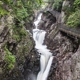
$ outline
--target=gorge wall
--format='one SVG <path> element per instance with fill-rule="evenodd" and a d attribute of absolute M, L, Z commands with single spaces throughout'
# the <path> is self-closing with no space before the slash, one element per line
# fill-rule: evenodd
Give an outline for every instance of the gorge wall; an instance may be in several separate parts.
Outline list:
<path fill-rule="evenodd" d="M 32 21 L 28 23 L 25 23 L 25 24 L 22 28 L 19 24 L 21 23 L 24 24 L 23 20 L 22 22 L 19 22 L 17 19 L 16 21 L 13 14 L 10 15 L 4 16 L 0 18 L 0 80 L 31 80 L 35 80 L 36 76 L 38 73 L 40 69 L 40 63 L 39 65 L 40 56 L 37 52 L 36 48 L 35 50 L 34 47 L 34 42 L 32 38 L 32 35 L 28 30 L 32 31 L 32 28 L 34 28 L 32 24 Z M 64 11 L 67 10 L 66 7 L 62 10 L 63 5 L 64 6 L 67 6 L 69 9 L 73 3 L 74 0 L 67 0 L 63 2 L 61 2 L 61 4 L 58 10 L 56 10 L 56 6 L 54 9 L 50 4 L 50 9 L 58 11 L 60 14 L 61 15 L 57 18 L 52 14 L 49 12 L 43 12 L 42 20 L 40 21 L 39 25 L 39 29 L 45 30 L 46 31 L 46 35 L 44 43 L 45 44 L 47 45 L 54 57 L 49 75 L 48 80 L 80 80 L 80 38 L 77 37 L 73 35 L 65 33 L 65 32 L 59 30 L 59 29 L 57 26 L 57 22 L 60 23 L 64 23 L 66 22 L 64 17 L 66 16 L 70 16 Z M 68 10 L 69 14 L 71 13 Z M 7 7 L 9 10 L 8 6 Z M 31 16 L 30 18 L 32 18 Z M 34 76 L 34 79 L 33 78 Z"/>
<path fill-rule="evenodd" d="M 48 80 L 80 80 L 80 56 L 79 58 L 80 52 L 80 43 L 79 38 L 75 36 L 64 32 L 65 31 L 60 31 L 57 25 L 57 20 L 58 20 L 60 19 L 56 19 L 56 17 L 52 14 L 49 12 L 44 13 L 43 11 L 43 13 L 42 20 L 39 26 L 40 29 L 46 30 L 47 34 L 46 35 L 45 44 L 47 44 L 49 49 L 50 49 L 53 54 L 55 57 L 52 64 L 51 71 L 50 71 Z M 61 15 L 64 16 L 66 16 L 62 14 L 64 13 L 62 11 L 59 18 L 61 18 L 60 21 L 58 22 L 63 23 L 64 23 L 64 21 L 62 17 L 61 16 Z M 68 5 L 67 2 L 66 5 Z"/>
<path fill-rule="evenodd" d="M 16 25 L 18 24 L 16 24 L 12 26 L 13 21 L 13 17 L 11 16 L 3 16 L 0 21 L 1 21 L 0 26 L 0 80 L 23 80 L 24 78 L 23 74 L 24 70 L 24 66 L 26 59 L 26 58 L 33 48 L 33 41 L 30 36 L 31 36 L 29 32 L 25 30 L 27 29 L 24 27 L 22 27 L 18 28 L 20 27 Z"/>

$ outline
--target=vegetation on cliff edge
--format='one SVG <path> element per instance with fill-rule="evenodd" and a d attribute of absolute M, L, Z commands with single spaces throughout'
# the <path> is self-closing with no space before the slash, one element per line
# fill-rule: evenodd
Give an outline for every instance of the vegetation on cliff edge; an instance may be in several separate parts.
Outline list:
<path fill-rule="evenodd" d="M 26 57 L 29 52 L 30 54 L 30 52 L 33 47 L 33 43 L 31 39 L 30 40 L 30 36 L 29 34 L 26 30 L 25 25 L 26 24 L 30 22 L 30 24 L 33 20 L 34 15 L 34 11 L 35 9 L 39 9 L 41 5 L 44 2 L 41 0 L 0 0 L 0 22 L 2 19 L 2 18 L 6 21 L 1 22 L 0 23 L 1 26 L 4 22 L 5 25 L 2 26 L 5 27 L 7 26 L 9 29 L 9 30 L 6 36 L 3 37 L 5 37 L 3 43 L 3 45 L 1 45 L 0 44 L 1 48 L 0 46 L 1 51 L 0 51 L 2 55 L 1 54 L 0 60 L 2 61 L 0 67 L 0 68 L 2 71 L 0 74 L 2 74 L 5 76 L 0 76 L 0 79 L 3 80 L 6 78 L 7 80 L 11 80 L 12 78 L 12 77 L 8 75 L 13 70 L 15 69 L 17 71 L 12 74 L 18 77 L 17 75 L 21 74 L 19 73 L 18 72 L 19 69 L 16 68 L 19 67 L 23 66 L 26 59 L 25 60 L 25 55 Z M 4 58 L 2 60 L 1 56 L 2 57 Z M 5 32 L 3 33 L 6 33 L 6 29 Z M 4 45 L 4 44 L 8 44 L 6 45 Z M 8 77 L 6 76 L 7 74 L 8 76 Z M 11 79 L 8 79 L 9 78 Z"/>

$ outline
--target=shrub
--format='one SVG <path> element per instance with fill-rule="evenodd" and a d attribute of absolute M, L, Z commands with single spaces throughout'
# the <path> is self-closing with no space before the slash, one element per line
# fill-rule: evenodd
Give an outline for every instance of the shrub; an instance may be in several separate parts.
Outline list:
<path fill-rule="evenodd" d="M 4 2 L 0 1 L 0 17 L 6 15 L 10 13 L 2 7 L 3 3 Z"/>
<path fill-rule="evenodd" d="M 80 8 L 80 0 L 75 0 L 74 2 L 74 6 L 77 8 Z"/>
<path fill-rule="evenodd" d="M 67 21 L 67 25 L 74 27 L 78 27 L 80 24 L 80 10 L 79 10 L 75 12 L 69 16 Z"/>
<path fill-rule="evenodd" d="M 64 6 L 63 8 L 62 6 L 62 10 L 66 13 L 64 14 L 69 15 L 76 10 L 74 8 L 73 6 L 69 7 L 68 6 Z"/>
<path fill-rule="evenodd" d="M 21 26 L 18 25 L 17 27 L 16 25 L 12 27 L 14 32 L 13 31 L 13 35 L 12 38 L 18 42 L 24 37 L 27 35 L 26 29 L 24 29 L 24 28 L 21 24 Z"/>
<path fill-rule="evenodd" d="M 63 0 L 54 0 L 53 7 L 55 10 L 61 11 L 62 5 Z"/>

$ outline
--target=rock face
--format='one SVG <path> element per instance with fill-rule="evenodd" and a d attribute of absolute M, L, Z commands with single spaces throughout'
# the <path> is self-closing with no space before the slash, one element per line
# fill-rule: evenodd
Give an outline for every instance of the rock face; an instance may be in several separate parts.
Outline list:
<path fill-rule="evenodd" d="M 79 39 L 78 39 L 75 37 L 67 34 L 61 31 L 59 31 L 56 25 L 56 24 L 57 23 L 52 21 L 52 23 L 48 22 L 51 20 L 50 17 L 48 17 L 44 16 L 43 18 L 42 16 L 42 22 L 40 24 L 39 28 L 42 29 L 46 30 L 47 34 L 46 35 L 45 43 L 51 51 L 55 57 L 53 61 L 51 69 L 49 75 L 48 80 L 80 80 L 80 73 L 79 75 L 80 71 L 80 61 L 79 63 L 80 59 L 79 57 L 80 53 L 79 55 L 80 51 L 80 46 Z M 50 15 L 49 13 L 48 15 Z"/>
<path fill-rule="evenodd" d="M 13 19 L 11 16 L 6 16 L 8 17 L 2 17 L 0 27 L 0 80 L 24 80 L 24 74 L 23 76 L 25 61 L 26 63 L 26 58 L 29 54 L 33 48 L 33 41 L 31 37 L 30 36 L 29 32 L 26 31 L 25 27 L 19 28 L 18 29 L 15 25 L 14 28 L 12 23 Z"/>
<path fill-rule="evenodd" d="M 54 17 L 51 13 L 47 12 L 45 13 L 43 13 L 41 22 L 39 24 L 39 29 L 40 29 L 48 31 L 52 29 L 53 27 L 53 25 L 52 24 L 56 22 L 56 17 Z M 52 26 L 51 27 L 51 25 L 52 25 Z"/>
<path fill-rule="evenodd" d="M 72 42 L 69 38 L 62 35 L 60 34 L 62 33 L 58 33 L 54 39 L 53 38 L 53 42 L 50 43 L 53 44 L 49 46 L 52 48 L 53 55 L 56 57 L 57 60 L 55 61 L 58 61 L 57 65 L 54 71 L 53 70 L 53 73 L 51 69 L 52 74 L 55 74 L 53 75 L 55 76 L 51 75 L 54 76 L 49 80 L 78 80 L 79 74 L 79 70 L 80 66 L 78 65 L 79 63 L 80 58 L 79 60 L 80 47 L 78 43 L 78 46 L 76 41 L 76 45 L 74 42 L 73 44 L 73 40 Z M 52 68 L 57 64 L 55 63 L 56 64 L 52 64 Z M 76 52 L 76 48 L 78 47 L 78 49 Z M 54 59 L 53 62 L 55 62 Z"/>
<path fill-rule="evenodd" d="M 80 72 L 80 66 L 79 65 L 80 64 L 79 61 L 80 59 L 79 59 L 79 53 L 80 53 L 80 45 L 77 51 L 76 51 L 76 53 L 73 53 L 73 52 L 68 52 L 68 53 L 66 53 L 65 57 L 61 58 L 62 56 L 59 58 L 59 63 L 55 75 L 56 77 L 54 77 L 55 78 L 55 80 L 79 80 L 80 78 L 79 72 Z M 61 59 L 60 59 L 61 58 Z"/>

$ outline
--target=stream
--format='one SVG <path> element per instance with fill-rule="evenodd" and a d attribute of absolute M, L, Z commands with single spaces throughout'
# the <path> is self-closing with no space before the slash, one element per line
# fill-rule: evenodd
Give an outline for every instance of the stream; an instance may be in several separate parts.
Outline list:
<path fill-rule="evenodd" d="M 46 33 L 44 30 L 42 30 L 38 29 L 39 23 L 41 20 L 42 13 L 41 12 L 37 18 L 38 19 L 34 21 L 35 27 L 35 29 L 33 29 L 33 38 L 35 42 L 35 48 L 40 55 L 40 70 L 37 75 L 37 79 L 35 80 L 47 80 L 50 69 L 52 62 L 52 61 L 54 57 L 53 55 L 52 57 L 52 54 L 49 49 L 48 50 L 46 45 L 43 45 Z"/>

